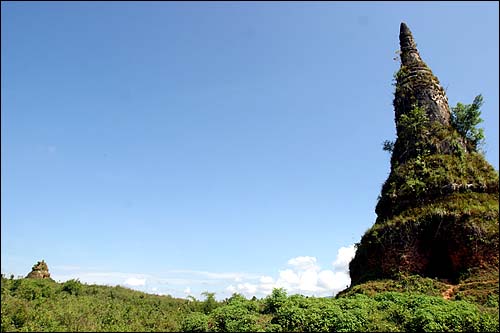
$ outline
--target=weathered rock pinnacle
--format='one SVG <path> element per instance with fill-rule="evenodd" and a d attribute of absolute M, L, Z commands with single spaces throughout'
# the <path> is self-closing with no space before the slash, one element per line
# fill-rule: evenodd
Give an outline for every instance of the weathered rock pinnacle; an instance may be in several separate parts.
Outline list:
<path fill-rule="evenodd" d="M 50 274 L 48 270 L 48 267 L 44 260 L 37 262 L 33 267 L 31 272 L 27 275 L 27 278 L 44 279 L 51 279 Z"/>
<path fill-rule="evenodd" d="M 447 98 L 444 90 L 440 85 L 439 81 L 421 58 L 416 46 L 413 36 L 407 25 L 403 22 L 400 27 L 400 34 L 399 34 L 401 58 L 401 67 L 398 73 L 397 80 L 397 88 L 394 103 L 396 115 L 396 123 L 398 124 L 401 115 L 408 112 L 416 106 L 424 108 L 431 121 L 437 121 L 444 125 L 449 125 L 450 117 L 450 111 Z"/>

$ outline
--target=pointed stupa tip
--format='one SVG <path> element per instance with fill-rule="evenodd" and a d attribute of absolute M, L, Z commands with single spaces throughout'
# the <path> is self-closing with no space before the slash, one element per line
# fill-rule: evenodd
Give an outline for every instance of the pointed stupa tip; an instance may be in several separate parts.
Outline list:
<path fill-rule="evenodd" d="M 413 36 L 410 30 L 406 24 L 405 22 L 401 22 L 400 29 L 399 40 L 400 38 L 400 47 L 402 52 L 407 51 L 414 50 L 412 51 L 417 51 L 415 42 L 414 41 Z"/>
<path fill-rule="evenodd" d="M 405 22 L 401 22 L 400 29 L 400 35 L 411 35 L 411 32 Z"/>

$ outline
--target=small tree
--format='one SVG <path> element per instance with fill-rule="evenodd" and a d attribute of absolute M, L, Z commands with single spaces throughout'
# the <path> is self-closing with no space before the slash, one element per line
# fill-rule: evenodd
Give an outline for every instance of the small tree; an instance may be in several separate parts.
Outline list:
<path fill-rule="evenodd" d="M 480 109 L 483 104 L 483 98 L 481 94 L 474 98 L 473 103 L 465 105 L 461 103 L 457 103 L 456 107 L 452 107 L 451 118 L 451 124 L 462 136 L 476 152 L 484 143 L 484 129 L 475 127 L 484 120 L 480 118 L 481 113 Z"/>
<path fill-rule="evenodd" d="M 215 299 L 215 293 L 211 293 L 207 291 L 206 291 L 201 294 L 207 298 L 203 301 L 202 306 L 203 312 L 206 314 L 208 314 L 218 307 L 217 301 Z"/>
<path fill-rule="evenodd" d="M 279 308 L 284 304 L 287 299 L 287 293 L 285 289 L 283 288 L 274 288 L 271 294 L 267 296 L 264 300 L 264 313 L 276 313 Z"/>
<path fill-rule="evenodd" d="M 66 281 L 62 286 L 62 291 L 66 292 L 72 295 L 78 296 L 81 294 L 82 290 L 82 285 L 78 279 L 73 279 Z"/>
<path fill-rule="evenodd" d="M 395 142 L 390 140 L 385 140 L 382 145 L 384 151 L 389 151 L 387 152 L 392 153 L 394 149 Z"/>

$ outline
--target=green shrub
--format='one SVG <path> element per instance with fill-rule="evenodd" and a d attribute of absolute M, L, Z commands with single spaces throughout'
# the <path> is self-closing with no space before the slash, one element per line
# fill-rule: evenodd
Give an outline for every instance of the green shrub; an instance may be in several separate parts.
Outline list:
<path fill-rule="evenodd" d="M 264 313 L 275 313 L 280 306 L 285 302 L 287 298 L 287 294 L 285 289 L 281 288 L 275 288 L 270 295 L 265 298 L 263 302 L 264 302 Z"/>
<path fill-rule="evenodd" d="M 237 303 L 235 304 L 229 304 L 218 308 L 211 313 L 210 317 L 209 326 L 211 331 L 220 332 L 254 332 L 258 330 L 257 319 L 258 321 L 258 313 L 253 313 L 242 303 Z"/>
<path fill-rule="evenodd" d="M 182 320 L 181 325 L 181 330 L 184 332 L 207 332 L 208 330 L 208 316 L 203 313 L 195 312 L 190 314 Z"/>
<path fill-rule="evenodd" d="M 74 295 L 77 296 L 81 294 L 82 289 L 82 285 L 78 279 L 73 279 L 66 281 L 62 286 L 62 291 L 69 293 L 70 295 Z"/>

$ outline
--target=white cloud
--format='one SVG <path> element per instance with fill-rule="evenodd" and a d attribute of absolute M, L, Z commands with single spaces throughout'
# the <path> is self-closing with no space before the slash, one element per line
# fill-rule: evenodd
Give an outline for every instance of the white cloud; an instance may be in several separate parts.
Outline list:
<path fill-rule="evenodd" d="M 246 295 L 252 296 L 256 295 L 258 287 L 258 285 L 249 283 L 245 283 L 241 284 L 238 284 L 237 287 L 238 291 Z"/>
<path fill-rule="evenodd" d="M 113 286 L 120 285 L 128 287 L 137 290 L 146 291 L 160 295 L 171 295 L 175 297 L 186 297 L 204 291 L 215 292 L 218 299 L 223 299 L 226 293 L 225 286 L 229 283 L 236 283 L 241 284 L 244 289 L 250 292 L 252 288 L 244 284 L 259 280 L 260 275 L 241 272 L 213 272 L 190 270 L 169 270 L 153 275 L 129 272 L 119 272 L 103 271 L 102 268 L 95 268 L 72 266 L 54 266 L 54 270 L 51 273 L 52 277 L 57 281 L 63 282 L 72 279 L 78 279 L 84 283 Z M 186 286 L 189 286 L 190 294 L 186 295 Z M 272 291 L 272 288 L 265 289 Z"/>
<path fill-rule="evenodd" d="M 285 287 L 289 287 L 296 284 L 300 283 L 300 278 L 296 272 L 290 269 L 286 269 L 284 270 L 279 272 L 279 277 L 277 283 L 277 285 Z"/>
<path fill-rule="evenodd" d="M 132 286 L 144 286 L 146 283 L 146 279 L 142 279 L 133 277 L 130 277 L 125 280 L 124 284 Z"/>
<path fill-rule="evenodd" d="M 215 292 L 218 299 L 222 299 L 234 293 L 240 293 L 248 297 L 264 297 L 270 294 L 274 288 L 285 288 L 289 294 L 299 293 L 304 295 L 325 296 L 331 296 L 344 289 L 350 284 L 348 265 L 355 253 L 354 245 L 339 248 L 330 268 L 323 269 L 315 256 L 298 256 L 287 261 L 287 266 L 277 270 L 275 276 L 238 272 L 214 272 L 191 270 L 169 270 L 153 275 L 129 272 L 109 272 L 103 271 L 98 268 L 83 268 L 76 266 L 54 266 L 53 278 L 60 281 L 64 281 L 77 278 L 84 283 L 92 283 L 104 285 L 125 285 L 136 290 L 148 290 L 160 295 L 170 294 L 175 297 L 185 297 L 205 291 Z"/>
<path fill-rule="evenodd" d="M 317 286 L 318 279 L 317 275 L 318 275 L 316 271 L 312 270 L 307 270 L 301 274 L 299 287 L 297 288 L 300 290 L 312 292 L 316 291 L 318 287 Z"/>
<path fill-rule="evenodd" d="M 272 277 L 268 276 L 263 276 L 260 278 L 260 282 L 263 284 L 272 284 L 274 280 Z"/>
<path fill-rule="evenodd" d="M 319 270 L 319 267 L 316 263 L 317 259 L 315 257 L 305 256 L 298 256 L 300 257 L 293 258 L 288 261 L 288 264 L 296 269 L 301 270 Z"/>
<path fill-rule="evenodd" d="M 348 272 L 334 272 L 330 270 L 326 270 L 321 272 L 318 276 L 318 283 L 320 287 L 325 288 L 329 290 L 333 290 L 337 292 L 341 290 L 346 288 L 350 283 L 350 277 Z"/>
<path fill-rule="evenodd" d="M 260 282 L 259 287 L 260 291 L 264 294 L 270 294 L 275 285 L 274 280 L 272 277 L 268 276 L 262 276 L 259 281 Z"/>
<path fill-rule="evenodd" d="M 336 277 L 334 272 L 330 270 L 323 270 L 325 271 L 321 271 L 318 275 L 318 286 L 328 289 L 335 289 L 336 285 L 335 281 Z"/>
<path fill-rule="evenodd" d="M 238 282 L 247 279 L 258 279 L 258 275 L 239 272 L 212 272 L 192 270 L 171 270 L 166 273 L 179 274 L 183 274 L 191 276 L 191 277 L 196 275 L 204 278 L 218 280 L 230 280 Z"/>
<path fill-rule="evenodd" d="M 337 257 L 333 263 L 334 268 L 339 271 L 347 271 L 348 269 L 349 262 L 351 261 L 355 254 L 355 248 L 354 244 L 347 247 L 341 247 L 337 252 Z"/>
<path fill-rule="evenodd" d="M 289 294 L 293 294 L 297 293 L 305 295 L 324 296 L 332 296 L 344 289 L 350 284 L 350 279 L 348 271 L 348 265 L 355 252 L 354 244 L 346 247 L 341 247 L 337 252 L 337 256 L 333 262 L 334 269 L 321 269 L 316 257 L 308 256 L 300 256 L 290 259 L 287 263 L 289 267 L 278 271 L 278 276 L 276 280 L 270 276 L 261 276 L 257 283 L 251 283 L 247 281 L 236 285 L 231 285 L 225 290 L 232 293 L 237 292 L 249 297 L 254 295 L 265 296 L 271 293 L 273 288 L 285 288 Z"/>

